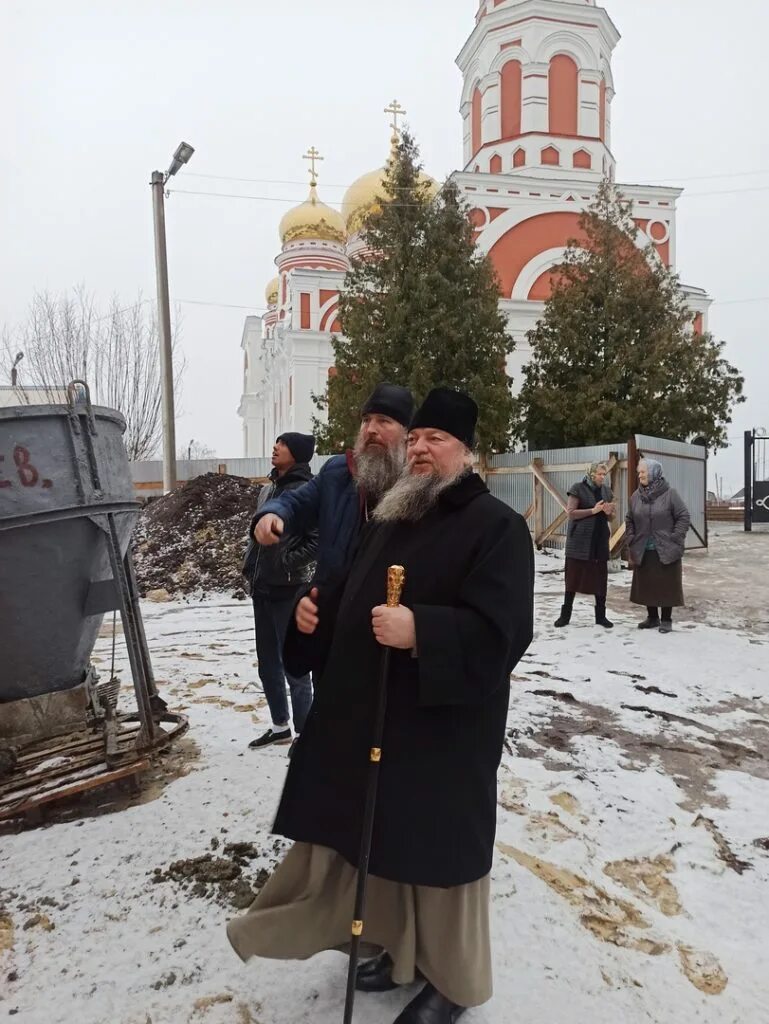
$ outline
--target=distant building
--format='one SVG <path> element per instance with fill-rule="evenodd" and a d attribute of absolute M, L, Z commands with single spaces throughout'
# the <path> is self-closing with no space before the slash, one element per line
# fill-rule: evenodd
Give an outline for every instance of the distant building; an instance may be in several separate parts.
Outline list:
<path fill-rule="evenodd" d="M 604 176 L 615 180 L 615 161 L 611 148 L 613 84 L 611 58 L 620 36 L 606 11 L 591 0 L 481 0 L 474 28 L 456 60 L 463 77 L 460 110 L 463 124 L 464 168 L 453 176 L 468 205 L 478 247 L 492 259 L 501 284 L 500 304 L 516 346 L 507 367 L 517 389 L 522 383 L 521 369 L 530 356 L 525 336 L 539 318 L 550 292 L 553 270 L 562 262 L 569 238 L 579 237 L 579 214 L 591 203 Z M 245 456 L 266 456 L 276 436 L 284 430 L 310 431 L 314 411 L 312 394 L 323 394 L 333 363 L 331 336 L 344 330 L 338 316 L 339 295 L 351 256 L 363 253 L 360 224 L 383 191 L 384 166 L 356 179 L 344 196 L 340 212 L 319 201 L 314 170 L 308 199 L 283 217 L 280 226 L 281 250 L 275 260 L 279 275 L 266 287 L 267 314 L 246 318 L 241 344 L 244 352 L 244 386 L 239 412 L 243 420 Z M 673 270 L 676 263 L 676 203 L 682 189 L 624 183 L 618 188 L 632 202 L 640 246 L 652 245 L 658 259 Z M 701 288 L 682 286 L 696 332 L 704 332 L 711 300 Z M 389 109 L 396 123 L 402 111 L 396 103 Z"/>
<path fill-rule="evenodd" d="M 58 404 L 67 404 L 67 392 L 65 388 L 48 388 L 32 386 L 16 386 L 0 385 L 0 408 L 31 405 Z"/>

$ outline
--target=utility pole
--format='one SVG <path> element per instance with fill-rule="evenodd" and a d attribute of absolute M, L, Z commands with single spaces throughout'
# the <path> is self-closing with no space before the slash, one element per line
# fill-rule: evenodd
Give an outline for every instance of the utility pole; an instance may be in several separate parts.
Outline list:
<path fill-rule="evenodd" d="M 153 171 L 151 177 L 155 249 L 159 341 L 160 351 L 163 458 L 163 493 L 168 493 L 176 487 L 177 480 L 176 463 L 175 433 L 174 381 L 166 238 L 164 201 L 166 181 L 188 162 L 194 152 L 194 148 L 182 142 L 175 152 L 168 172 Z"/>

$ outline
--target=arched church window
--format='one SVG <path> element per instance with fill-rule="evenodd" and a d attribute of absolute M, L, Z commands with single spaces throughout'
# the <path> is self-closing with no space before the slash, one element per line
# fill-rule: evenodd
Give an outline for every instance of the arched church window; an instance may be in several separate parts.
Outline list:
<path fill-rule="evenodd" d="M 576 62 L 568 55 L 558 54 L 550 60 L 548 79 L 549 133 L 559 135 L 578 135 L 578 70 Z"/>
<path fill-rule="evenodd" d="M 521 131 L 522 77 L 521 63 L 517 60 L 511 60 L 504 65 L 501 75 L 501 138 L 506 139 L 517 137 Z"/>

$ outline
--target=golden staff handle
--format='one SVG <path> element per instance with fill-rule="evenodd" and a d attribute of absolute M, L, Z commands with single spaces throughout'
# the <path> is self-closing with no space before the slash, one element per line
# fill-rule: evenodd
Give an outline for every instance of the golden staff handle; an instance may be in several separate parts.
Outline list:
<path fill-rule="evenodd" d="M 388 607 L 398 607 L 400 604 L 400 600 L 405 583 L 405 570 L 403 566 L 397 565 L 391 565 L 387 571 L 387 598 L 386 603 Z"/>

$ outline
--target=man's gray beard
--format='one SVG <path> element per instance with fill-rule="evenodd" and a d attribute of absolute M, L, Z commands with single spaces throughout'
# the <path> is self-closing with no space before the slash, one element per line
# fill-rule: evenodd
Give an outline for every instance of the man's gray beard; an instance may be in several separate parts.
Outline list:
<path fill-rule="evenodd" d="M 417 522 L 436 504 L 440 495 L 470 471 L 465 465 L 448 476 L 439 476 L 433 473 L 425 474 L 411 474 L 407 468 L 400 478 L 384 496 L 377 506 L 373 514 L 374 519 L 381 522 L 404 521 Z"/>
<path fill-rule="evenodd" d="M 376 446 L 367 450 L 359 441 L 355 448 L 356 480 L 366 497 L 377 503 L 399 478 L 405 463 L 405 448 L 400 444 L 392 448 Z"/>

